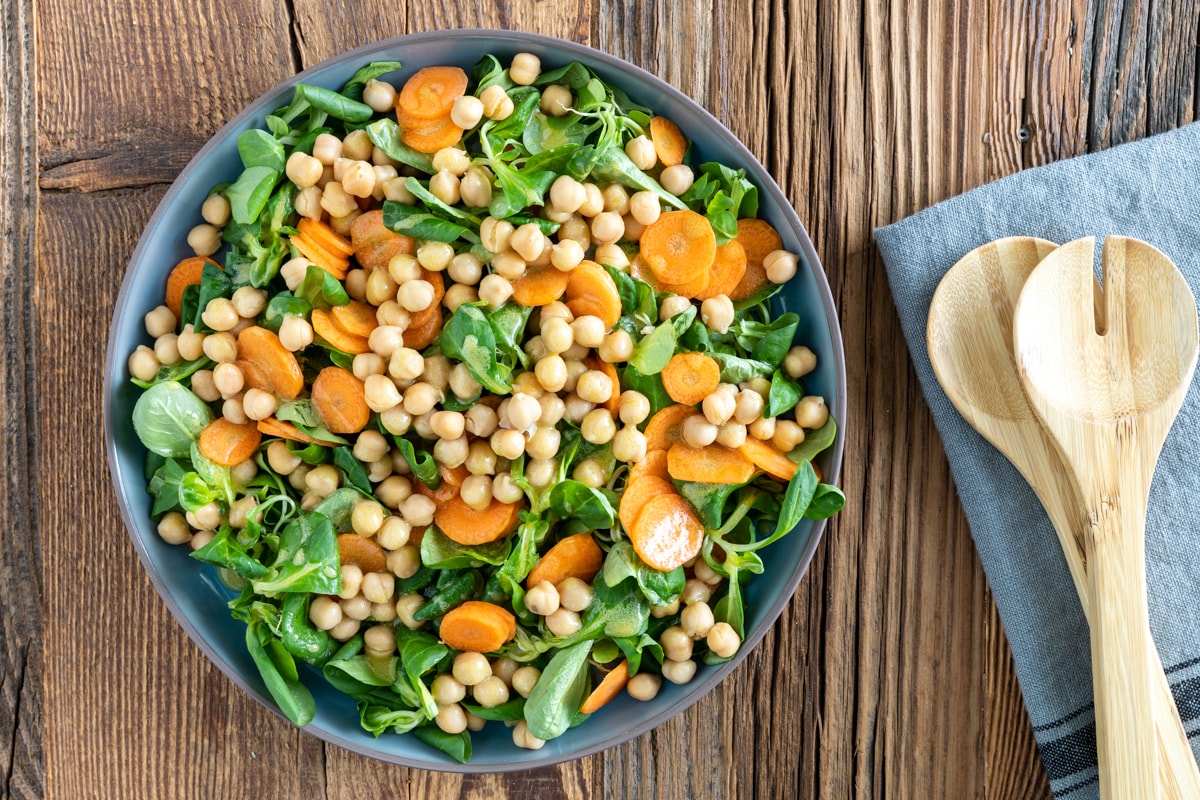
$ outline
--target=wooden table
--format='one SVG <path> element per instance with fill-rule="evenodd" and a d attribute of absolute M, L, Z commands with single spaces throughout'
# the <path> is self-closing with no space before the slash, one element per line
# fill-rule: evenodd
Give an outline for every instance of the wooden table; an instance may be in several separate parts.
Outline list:
<path fill-rule="evenodd" d="M 1004 638 L 921 393 L 916 385 L 871 230 L 954 194 L 1019 169 L 1124 142 L 1190 122 L 1200 106 L 1197 59 L 1198 0 L 1059 3 L 1044 13 L 1025 1 L 893 3 L 713 0 L 634 3 L 609 0 L 462 2 L 283 0 L 4 0 L 0 156 L 3 273 L 0 459 L 0 756 L 2 797 L 141 798 L 595 797 L 736 798 L 823 797 L 1021 798 L 1049 796 Z M 809 227 L 839 301 L 850 386 L 844 488 L 850 504 L 831 526 L 806 578 L 772 634 L 717 691 L 658 730 L 595 757 L 527 774 L 455 776 L 377 764 L 299 732 L 236 690 L 190 643 L 151 588 L 120 523 L 106 470 L 100 424 L 100 363 L 113 301 L 135 240 L 168 184 L 200 145 L 244 105 L 292 73 L 361 43 L 414 31 L 473 26 L 523 28 L 591 44 L 654 71 L 705 105 L 737 133 L 774 173 Z"/>

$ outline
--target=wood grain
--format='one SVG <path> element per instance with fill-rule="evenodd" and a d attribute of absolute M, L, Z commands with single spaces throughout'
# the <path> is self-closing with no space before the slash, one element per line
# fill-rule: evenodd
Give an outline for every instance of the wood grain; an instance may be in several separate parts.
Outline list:
<path fill-rule="evenodd" d="M 9 742 L 3 797 L 374 797 L 723 798 L 826 797 L 1033 798 L 1049 796 L 1004 640 L 936 435 L 909 363 L 871 230 L 989 179 L 1189 122 L 1196 116 L 1200 0 L 1074 0 L 1045 9 L 1030 0 L 812 3 L 796 0 L 414 2 L 286 0 L 99 0 L 85 27 L 68 0 L 5 2 L 0 209 L 5 297 L 0 314 L 7 358 L 0 379 L 5 482 L 0 483 L 0 741 Z M 527 29 L 558 35 L 620 55 L 667 79 L 710 109 L 765 162 L 808 227 L 834 289 L 843 326 L 850 388 L 844 487 L 851 503 L 830 528 L 799 591 L 765 641 L 717 691 L 659 729 L 606 753 L 548 770 L 466 778 L 378 764 L 301 734 L 242 695 L 187 640 L 148 584 L 120 526 L 98 437 L 71 451 L 58 443 L 81 419 L 100 416 L 99 376 L 74 367 L 99 361 L 104 319 L 137 235 L 167 183 L 208 136 L 257 95 L 292 73 L 361 43 L 414 31 L 477 26 Z M 39 658 L 41 600 L 46 603 L 46 658 Z M 39 574 L 39 553 L 46 554 L 36 597 L 26 576 Z"/>

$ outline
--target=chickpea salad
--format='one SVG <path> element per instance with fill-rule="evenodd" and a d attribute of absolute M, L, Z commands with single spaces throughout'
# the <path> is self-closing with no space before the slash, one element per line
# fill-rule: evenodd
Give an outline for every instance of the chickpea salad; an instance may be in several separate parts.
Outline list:
<path fill-rule="evenodd" d="M 764 567 L 761 551 L 807 519 L 824 519 L 844 507 L 843 493 L 822 481 L 811 460 L 835 441 L 836 425 L 822 399 L 804 391 L 817 357 L 796 339 L 797 314 L 772 315 L 768 301 L 797 271 L 798 259 L 758 214 L 758 190 L 735 164 L 696 163 L 686 134 L 577 62 L 546 70 L 535 55 L 522 52 L 507 65 L 488 55 L 469 71 L 447 64 L 406 73 L 399 62 L 367 63 L 339 91 L 298 84 L 291 101 L 237 139 L 244 170 L 211 190 L 186 241 L 194 253 L 167 272 L 163 304 L 144 316 L 148 344 L 128 356 L 130 378 L 142 391 L 133 410 L 134 429 L 148 451 L 146 474 L 159 536 L 213 567 L 232 595 L 231 614 L 246 625 L 246 646 L 279 710 L 299 726 L 313 720 L 316 702 L 304 682 L 324 680 L 356 701 L 363 728 L 374 734 L 409 733 L 463 763 L 471 758 L 471 732 L 507 724 L 517 747 L 538 749 L 622 694 L 650 701 L 665 680 L 684 685 L 705 667 L 734 658 L 745 635 L 743 589 Z"/>

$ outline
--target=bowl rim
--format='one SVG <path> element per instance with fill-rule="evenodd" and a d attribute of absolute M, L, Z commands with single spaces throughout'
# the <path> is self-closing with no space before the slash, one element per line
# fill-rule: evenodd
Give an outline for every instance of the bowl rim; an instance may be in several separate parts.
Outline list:
<path fill-rule="evenodd" d="M 839 423 L 835 441 L 828 451 L 829 469 L 824 481 L 835 484 L 840 476 L 844 451 L 846 412 L 846 366 L 840 322 L 828 279 L 805 226 L 776 180 L 748 147 L 704 106 L 658 76 L 626 60 L 578 42 L 530 32 L 497 29 L 461 28 L 419 32 L 375 41 L 338 54 L 283 80 L 248 104 L 207 140 L 173 181 L 145 225 L 126 267 L 114 306 L 106 345 L 102 403 L 105 446 L 110 477 L 126 531 L 156 592 L 192 642 L 235 685 L 278 717 L 286 719 L 273 701 L 245 680 L 201 635 L 171 597 L 164 578 L 138 534 L 138 526 L 119 478 L 114 409 L 118 375 L 124 377 L 124 355 L 115 352 L 120 322 L 124 320 L 133 271 L 171 201 L 211 152 L 248 118 L 261 112 L 278 96 L 317 73 L 348 62 L 356 62 L 399 47 L 451 37 L 464 40 L 502 39 L 543 47 L 565 56 L 598 62 L 695 109 L 731 147 L 744 164 L 761 165 L 765 179 L 757 188 L 770 194 L 797 235 L 804 260 L 809 266 L 824 308 L 835 359 L 835 385 L 838 391 L 830 410 Z M 299 729 L 320 739 L 374 759 L 413 768 L 452 773 L 509 772 L 541 768 L 589 756 L 627 742 L 665 723 L 704 697 L 736 669 L 778 621 L 785 606 L 791 602 L 823 536 L 828 520 L 814 521 L 808 541 L 785 587 L 766 610 L 764 623 L 746 637 L 735 658 L 704 674 L 684 697 L 633 727 L 621 728 L 592 745 L 531 760 L 488 765 L 482 769 L 474 762 L 424 761 L 381 751 L 321 728 L 309 725 Z"/>

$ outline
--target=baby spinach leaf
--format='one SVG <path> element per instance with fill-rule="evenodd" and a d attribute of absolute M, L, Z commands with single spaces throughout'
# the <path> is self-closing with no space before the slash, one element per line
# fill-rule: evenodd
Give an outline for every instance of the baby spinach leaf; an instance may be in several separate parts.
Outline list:
<path fill-rule="evenodd" d="M 403 66 L 400 61 L 379 61 L 371 62 L 358 69 L 341 89 L 341 94 L 353 100 L 358 101 L 362 99 L 363 90 L 367 82 L 398 70 Z"/>
<path fill-rule="evenodd" d="M 550 493 L 550 509 L 562 520 L 573 518 L 578 520 L 589 529 L 605 530 L 611 528 L 615 524 L 616 512 L 613 502 L 604 490 L 591 487 L 575 480 L 565 480 L 554 485 Z"/>
<path fill-rule="evenodd" d="M 793 408 L 800 399 L 802 394 L 799 385 L 792 379 L 780 370 L 776 369 L 772 377 L 767 402 L 766 417 L 776 417 Z"/>
<path fill-rule="evenodd" d="M 220 493 L 208 485 L 197 472 L 187 472 L 181 477 L 179 493 L 180 504 L 184 511 L 193 513 L 215 500 L 219 499 Z"/>
<path fill-rule="evenodd" d="M 292 593 L 285 596 L 280 610 L 279 625 L 279 634 L 282 644 L 293 657 L 310 664 L 320 666 L 333 654 L 337 644 L 329 634 L 316 628 L 309 619 L 308 614 L 310 602 L 312 595 L 305 593 Z"/>
<path fill-rule="evenodd" d="M 531 307 L 522 306 L 510 301 L 499 307 L 485 312 L 493 332 L 498 352 L 507 366 L 512 370 L 518 362 L 524 366 L 528 366 L 528 357 L 521 346 L 526 326 L 532 311 Z"/>
<path fill-rule="evenodd" d="M 497 566 L 505 562 L 511 550 L 512 543 L 509 537 L 486 544 L 474 546 L 462 545 L 450 539 L 434 524 L 427 528 L 420 545 L 421 560 L 423 564 L 431 568 L 444 570 L 477 567 L 487 564 Z"/>
<path fill-rule="evenodd" d="M 744 319 L 732 325 L 732 330 L 739 345 L 748 352 L 753 359 L 773 363 L 781 363 L 791 347 L 799 321 L 798 315 L 789 312 L 768 323 L 763 323 L 748 319 Z"/>
<path fill-rule="evenodd" d="M 307 319 L 312 309 L 312 304 L 303 298 L 297 297 L 290 292 L 285 291 L 277 294 L 269 301 L 261 319 L 261 325 L 277 333 L 283 321 L 286 316 L 294 316 Z"/>
<path fill-rule="evenodd" d="M 508 394 L 511 390 L 509 379 L 510 370 L 498 362 L 495 336 L 489 320 L 478 306 L 471 304 L 463 304 L 458 307 L 445 327 L 440 338 L 443 354 L 466 364 L 476 381 L 488 390 L 498 394 Z"/>
<path fill-rule="evenodd" d="M 233 537 L 231 529 L 227 526 L 223 526 L 209 543 L 191 553 L 191 557 L 218 567 L 223 567 L 231 570 L 241 577 L 250 581 L 268 575 L 269 569 L 248 553 L 245 547 Z"/>
<path fill-rule="evenodd" d="M 661 664 L 663 659 L 662 648 L 658 641 L 647 633 L 643 633 L 637 636 L 620 638 L 612 640 L 617 646 L 628 662 L 627 669 L 630 674 L 636 674 L 640 669 L 644 652 L 649 651 L 657 662 Z"/>
<path fill-rule="evenodd" d="M 399 734 L 407 733 L 428 720 L 422 711 L 406 708 L 392 709 L 385 706 L 362 703 L 359 708 L 360 716 L 360 722 L 363 728 L 377 737 L 388 731 Z"/>
<path fill-rule="evenodd" d="M 486 707 L 464 701 L 462 704 L 464 708 L 479 717 L 490 721 L 515 722 L 524 719 L 524 708 L 527 701 L 524 697 L 517 696 L 498 706 Z"/>
<path fill-rule="evenodd" d="M 219 267 L 206 262 L 203 267 L 196 312 L 194 318 L 190 320 L 197 332 L 207 332 L 212 330 L 203 321 L 202 314 L 211 300 L 221 297 L 229 297 L 233 291 L 232 282 Z"/>
<path fill-rule="evenodd" d="M 702 522 L 706 528 L 716 528 L 720 527 L 725 505 L 730 495 L 740 489 L 745 484 L 721 484 L 699 483 L 681 481 L 676 484 L 680 493 L 700 516 Z"/>
<path fill-rule="evenodd" d="M 717 361 L 721 369 L 721 381 L 736 384 L 758 377 L 770 378 L 776 367 L 768 363 L 719 352 L 708 354 Z"/>
<path fill-rule="evenodd" d="M 150 514 L 155 517 L 168 511 L 180 507 L 180 500 L 181 482 L 186 472 L 175 459 L 168 457 L 154 473 L 148 484 L 148 492 L 155 497 Z"/>
<path fill-rule="evenodd" d="M 236 223 L 249 224 L 255 221 L 262 212 L 281 175 L 281 171 L 262 165 L 247 167 L 238 178 L 225 192 L 230 203 L 232 220 Z"/>
<path fill-rule="evenodd" d="M 315 714 L 315 702 L 309 690 L 295 677 L 294 661 L 289 670 L 285 661 L 282 670 L 279 662 L 283 660 L 280 654 L 281 648 L 272 648 L 272 652 L 268 653 L 268 643 L 276 641 L 265 624 L 259 621 L 253 621 L 247 625 L 246 643 L 247 649 L 259 672 L 269 693 L 285 716 L 296 725 L 303 726 L 311 722 Z"/>
<path fill-rule="evenodd" d="M 540 678 L 527 698 L 524 710 L 524 717 L 530 731 L 534 736 L 546 740 L 554 739 L 566 732 L 583 701 L 588 681 L 589 655 L 592 645 L 591 640 L 584 640 L 558 650 L 544 669 Z"/>
<path fill-rule="evenodd" d="M 336 532 L 343 532 L 351 530 L 351 517 L 354 507 L 364 496 L 364 492 L 355 488 L 343 487 L 336 490 L 313 508 L 313 512 L 323 515 L 329 519 Z M 369 488 L 365 494 L 370 497 Z M 350 450 L 344 447 L 337 450 Z"/>
<path fill-rule="evenodd" d="M 438 580 L 438 591 L 422 606 L 413 615 L 413 620 L 424 621 L 438 618 L 470 599 L 481 589 L 482 581 L 478 572 L 472 569 L 454 570 L 443 569 Z"/>
<path fill-rule="evenodd" d="M 614 143 L 608 146 L 603 147 L 581 146 L 568 164 L 568 172 L 579 181 L 589 178 L 598 183 L 616 183 L 638 191 L 649 191 L 657 195 L 664 204 L 680 211 L 687 208 L 685 203 L 662 187 L 654 178 L 644 172 L 633 163 L 620 145 Z"/>
<path fill-rule="evenodd" d="M 447 204 L 431 192 L 426 185 L 414 177 L 409 177 L 404 180 L 406 189 L 429 208 L 438 210 L 449 216 L 454 217 L 470 225 L 476 231 L 481 223 L 480 218 L 462 209 Z"/>
<path fill-rule="evenodd" d="M 441 476 L 436 462 L 430 452 L 426 451 L 417 452 L 410 440 L 397 436 L 393 436 L 394 441 L 414 475 L 430 489 L 437 489 L 441 484 Z"/>
<path fill-rule="evenodd" d="M 630 364 L 625 368 L 622 378 L 622 385 L 627 389 L 637 391 L 646 396 L 650 403 L 650 413 L 647 420 L 660 410 L 674 403 L 666 391 L 659 374 L 645 375 L 638 370 L 634 365 Z"/>
<path fill-rule="evenodd" d="M 605 264 L 605 269 L 616 284 L 622 303 L 623 315 L 634 317 L 642 324 L 654 324 L 657 320 L 657 306 L 654 289 L 646 282 L 627 273 Z"/>
<path fill-rule="evenodd" d="M 342 283 L 330 273 L 318 266 L 311 264 L 307 268 L 304 279 L 296 291 L 296 296 L 307 302 L 314 308 L 326 309 L 336 306 L 348 305 L 350 299 Z"/>
<path fill-rule="evenodd" d="M 435 725 L 428 724 L 412 730 L 412 734 L 419 740 L 445 753 L 459 763 L 466 763 L 470 760 L 472 751 L 470 735 L 468 731 L 463 731 L 457 734 L 448 734 Z"/>
<path fill-rule="evenodd" d="M 827 519 L 843 509 L 845 505 L 845 496 L 838 487 L 820 482 L 811 501 L 804 514 L 805 517 L 814 520 L 820 520 Z"/>
<path fill-rule="evenodd" d="M 253 581 L 253 589 L 260 594 L 272 595 L 287 592 L 309 592 L 335 595 L 340 589 L 340 562 L 334 529 L 329 519 L 322 514 L 308 513 L 290 522 L 281 533 L 279 548 L 269 576 Z"/>
<path fill-rule="evenodd" d="M 296 84 L 294 92 L 294 98 L 306 101 L 314 108 L 342 121 L 354 123 L 364 123 L 371 119 L 374 114 L 373 110 L 365 104 L 332 90 L 317 86 L 304 84 Z"/>
<path fill-rule="evenodd" d="M 541 73 L 534 82 L 534 86 L 543 87 L 553 84 L 568 87 L 573 93 L 577 92 L 595 78 L 594 74 L 585 66 L 579 62 L 572 62 L 556 69 Z"/>
<path fill-rule="evenodd" d="M 315 412 L 309 399 L 279 402 L 275 415 L 278 419 L 293 423 L 303 432 L 328 444 L 349 444 L 346 439 L 327 430 L 320 421 Z M 323 463 L 329 454 L 317 445 L 310 445 L 306 448 L 292 449 L 290 442 L 289 448 L 309 464 Z"/>
<path fill-rule="evenodd" d="M 811 461 L 814 457 L 832 445 L 836 438 L 837 424 L 834 418 L 831 414 L 825 423 L 818 429 L 806 432 L 806 439 L 789 453 L 788 457 L 797 463 L 801 460 Z"/>
<path fill-rule="evenodd" d="M 674 326 L 668 321 L 660 324 L 648 335 L 636 344 L 628 364 L 643 375 L 656 376 L 665 368 L 671 357 L 675 354 L 677 339 Z"/>
<path fill-rule="evenodd" d="M 146 389 L 156 384 L 170 381 L 183 382 L 202 369 L 207 369 L 212 367 L 214 363 L 211 359 L 203 356 L 200 358 L 189 362 L 185 361 L 170 365 L 161 365 L 154 379 L 149 382 L 143 381 L 132 377 L 130 381 L 141 388 Z"/>
<path fill-rule="evenodd" d="M 419 706 L 431 720 L 437 713 L 437 705 L 429 689 L 421 679 L 423 675 L 435 669 L 440 662 L 452 652 L 446 645 L 440 644 L 435 636 L 421 631 L 414 631 L 399 625 L 396 632 L 399 658 L 403 673 L 403 680 L 419 699 Z"/>
<path fill-rule="evenodd" d="M 244 132 L 238 137 L 237 144 L 239 155 L 245 167 L 264 167 L 279 172 L 283 172 L 285 165 L 285 157 L 283 145 L 272 135 L 260 129 L 253 128 Z"/>
<path fill-rule="evenodd" d="M 810 462 L 804 461 L 799 464 L 795 474 L 788 485 L 775 522 L 774 530 L 766 539 L 745 544 L 731 544 L 727 542 L 722 545 L 727 551 L 743 552 L 748 551 L 756 551 L 767 546 L 791 532 L 799 523 L 815 496 L 818 485 L 818 480 Z"/>
<path fill-rule="evenodd" d="M 366 470 L 363 465 L 353 454 L 352 449 L 348 446 L 343 446 L 333 449 L 333 463 L 342 470 L 346 477 L 346 483 L 368 495 L 373 491 Z"/>
<path fill-rule="evenodd" d="M 478 242 L 478 236 L 466 226 L 439 217 L 422 208 L 390 201 L 384 203 L 384 225 L 397 233 L 420 239 L 452 243 L 461 238 L 473 242 Z"/>
<path fill-rule="evenodd" d="M 743 312 L 765 303 L 782 289 L 783 284 L 777 284 L 768 282 L 756 292 L 748 297 L 734 302 L 735 312 Z"/>
<path fill-rule="evenodd" d="M 506 560 L 489 578 L 485 587 L 483 599 L 494 602 L 510 599 L 515 607 L 519 601 L 523 603 L 524 589 L 522 584 L 539 559 L 538 545 L 549 529 L 549 522 L 536 518 L 523 521 L 517 531 L 513 548 Z"/>
<path fill-rule="evenodd" d="M 142 444 L 149 450 L 162 456 L 179 458 L 190 456 L 192 444 L 213 418 L 212 412 L 207 405 L 188 389 L 175 381 L 155 385 L 140 395 L 131 414 L 134 430 Z"/>
<path fill-rule="evenodd" d="M 417 151 L 402 142 L 400 138 L 400 130 L 395 120 L 386 117 L 374 121 L 364 128 L 373 144 L 378 147 L 391 159 L 429 174 L 435 173 L 431 156 Z"/>

